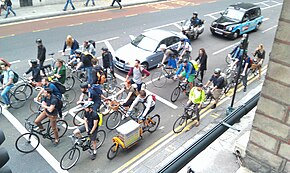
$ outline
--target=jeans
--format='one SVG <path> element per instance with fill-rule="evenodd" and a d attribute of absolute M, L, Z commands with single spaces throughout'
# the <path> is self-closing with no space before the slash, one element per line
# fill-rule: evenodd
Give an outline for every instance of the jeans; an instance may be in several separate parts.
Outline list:
<path fill-rule="evenodd" d="M 11 84 L 10 85 L 5 87 L 2 91 L 1 93 L 1 97 L 2 97 L 5 104 L 8 105 L 10 104 L 10 99 L 8 94 L 10 90 L 10 89 L 15 85 Z"/>
<path fill-rule="evenodd" d="M 10 10 L 14 15 L 15 17 L 16 15 L 17 14 L 13 11 L 11 6 L 7 6 L 7 10 L 6 8 L 7 11 L 5 17 L 6 19 L 8 17 L 9 13 Z"/>
<path fill-rule="evenodd" d="M 70 4 L 71 5 L 73 10 L 75 9 L 74 4 L 73 6 L 72 0 L 67 0 L 63 10 L 66 11 L 68 4 Z"/>
<path fill-rule="evenodd" d="M 87 74 L 88 78 L 87 80 L 89 84 L 93 84 L 94 83 L 92 74 L 93 70 L 92 69 L 94 68 L 90 67 L 85 67 L 85 70 Z"/>
<path fill-rule="evenodd" d="M 245 76 L 242 77 L 242 82 L 244 87 L 246 88 L 247 86 L 247 75 L 248 77 L 247 72 L 249 70 L 246 70 Z"/>
<path fill-rule="evenodd" d="M 137 88 L 138 93 L 142 88 L 142 84 L 144 83 L 137 84 L 136 82 Z M 132 78 L 130 81 L 131 84 L 135 84 L 135 83 Z"/>
<path fill-rule="evenodd" d="M 85 4 L 85 6 L 88 6 L 88 4 L 90 0 L 87 0 Z M 92 0 L 92 5 L 96 5 L 95 4 L 94 0 Z"/>

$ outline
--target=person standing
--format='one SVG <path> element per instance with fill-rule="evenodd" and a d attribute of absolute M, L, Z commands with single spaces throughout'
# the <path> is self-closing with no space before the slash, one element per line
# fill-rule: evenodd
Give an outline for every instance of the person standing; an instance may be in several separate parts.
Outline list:
<path fill-rule="evenodd" d="M 201 82 L 203 81 L 204 73 L 207 69 L 207 55 L 204 48 L 200 48 L 198 56 L 195 60 L 198 61 L 199 67 L 199 71 L 197 72 L 200 73 L 201 78 Z M 200 74 L 197 74 L 197 75 L 198 76 Z"/>
<path fill-rule="evenodd" d="M 72 2 L 72 0 L 66 0 L 66 3 L 63 10 L 64 11 L 68 10 L 67 9 L 68 4 L 70 4 L 72 8 L 72 10 L 75 10 L 75 8 Z"/>
<path fill-rule="evenodd" d="M 39 37 L 37 40 L 36 38 L 36 43 L 38 48 L 37 51 L 37 59 L 39 62 L 39 66 L 44 76 L 46 76 L 45 70 L 43 66 L 44 62 L 46 58 L 46 49 L 43 44 L 41 39 Z"/>
<path fill-rule="evenodd" d="M 263 44 L 260 44 L 253 54 L 254 58 L 255 56 L 257 60 L 257 64 L 252 64 L 252 69 L 256 69 L 257 68 L 259 72 L 259 80 L 261 77 L 261 67 L 265 58 L 265 52 Z"/>
<path fill-rule="evenodd" d="M 75 50 L 79 49 L 79 43 L 70 35 L 68 35 L 64 44 L 64 46 L 63 50 L 62 55 L 65 55 L 65 51 L 67 47 L 67 46 L 71 48 L 70 53 L 70 55 L 73 55 L 75 51 Z"/>
<path fill-rule="evenodd" d="M 6 64 L 1 65 L 1 69 L 3 70 L 3 82 L 1 96 L 2 97 L 5 104 L 3 107 L 5 109 L 9 108 L 10 106 L 10 99 L 8 95 L 8 93 L 10 90 L 14 85 L 13 83 L 14 73 L 10 68 L 8 64 L 4 63 Z"/>
<path fill-rule="evenodd" d="M 107 74 L 107 70 L 109 67 L 110 71 L 110 72 L 114 79 L 116 78 L 114 72 L 113 57 L 111 53 L 108 49 L 109 48 L 104 47 L 100 50 L 102 50 L 102 55 L 103 67 L 105 71 L 106 76 Z"/>
<path fill-rule="evenodd" d="M 88 6 L 88 4 L 90 0 L 86 0 L 85 6 Z M 92 6 L 95 6 L 95 4 L 94 0 L 92 0 Z"/>
<path fill-rule="evenodd" d="M 12 9 L 12 4 L 11 0 L 5 0 L 5 3 L 7 7 L 6 8 L 6 13 L 5 18 L 7 18 L 9 14 L 9 10 L 10 11 L 14 14 L 15 17 L 16 15 L 16 14 Z"/>
<path fill-rule="evenodd" d="M 122 1 L 120 0 L 113 0 L 111 6 L 113 6 L 115 2 L 117 2 L 120 8 L 121 10 L 122 8 L 122 6 L 120 2 Z"/>

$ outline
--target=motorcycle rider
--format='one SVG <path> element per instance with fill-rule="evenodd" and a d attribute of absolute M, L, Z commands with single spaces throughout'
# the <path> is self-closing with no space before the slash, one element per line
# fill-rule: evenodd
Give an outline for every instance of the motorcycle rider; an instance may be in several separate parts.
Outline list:
<path fill-rule="evenodd" d="M 197 12 L 193 12 L 193 15 L 190 21 L 191 21 L 191 25 L 193 28 L 194 33 L 194 37 L 195 39 L 197 35 L 197 31 L 199 27 L 202 23 L 202 22 L 198 17 L 198 13 Z"/>

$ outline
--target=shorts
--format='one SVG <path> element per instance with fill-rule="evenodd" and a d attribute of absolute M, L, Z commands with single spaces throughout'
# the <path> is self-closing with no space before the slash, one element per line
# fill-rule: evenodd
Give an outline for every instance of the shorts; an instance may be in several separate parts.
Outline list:
<path fill-rule="evenodd" d="M 168 61 L 168 64 L 166 65 L 170 66 L 175 69 L 177 68 L 177 63 L 176 59 L 175 59 L 171 57 L 170 57 Z"/>
<path fill-rule="evenodd" d="M 94 132 L 94 133 L 90 135 L 91 142 L 92 141 L 96 141 L 97 134 L 98 130 L 98 127 L 97 127 Z M 81 133 L 87 132 L 86 131 L 85 126 L 83 125 L 79 127 L 78 128 Z"/>
<path fill-rule="evenodd" d="M 213 94 L 213 96 L 215 100 L 219 100 L 222 95 L 222 90 L 224 89 L 215 89 L 212 94 Z"/>
<path fill-rule="evenodd" d="M 195 74 L 190 74 L 188 78 L 188 82 L 193 83 L 195 78 Z M 181 74 L 182 77 L 185 77 L 186 76 L 186 72 L 184 70 Z"/>

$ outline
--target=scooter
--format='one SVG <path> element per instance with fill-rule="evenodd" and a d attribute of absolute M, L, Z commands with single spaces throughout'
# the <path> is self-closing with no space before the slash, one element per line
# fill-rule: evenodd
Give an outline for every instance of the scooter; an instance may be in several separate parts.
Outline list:
<path fill-rule="evenodd" d="M 202 34 L 204 30 L 204 22 L 206 21 L 202 20 L 201 19 L 201 24 L 197 27 L 196 31 L 195 31 L 192 25 L 191 26 L 191 22 L 190 19 L 188 19 L 183 22 L 181 22 L 181 27 L 182 33 L 188 37 L 189 39 L 194 40 L 198 38 L 200 34 Z M 198 32 L 196 33 L 194 32 Z"/>

